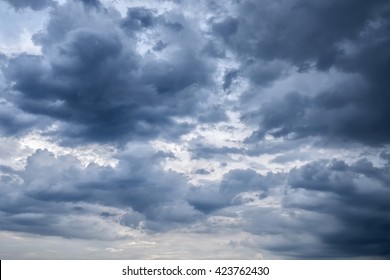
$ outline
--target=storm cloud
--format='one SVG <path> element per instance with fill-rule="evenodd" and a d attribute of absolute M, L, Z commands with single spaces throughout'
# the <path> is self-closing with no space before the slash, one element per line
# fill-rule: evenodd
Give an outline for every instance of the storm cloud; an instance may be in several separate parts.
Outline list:
<path fill-rule="evenodd" d="M 137 228 L 141 221 L 146 221 L 144 227 L 157 230 L 161 230 L 168 226 L 172 227 L 176 223 L 188 223 L 201 218 L 201 213 L 187 203 L 185 198 L 190 186 L 181 175 L 171 172 L 163 172 L 158 166 L 154 152 L 144 147 L 142 153 L 134 154 L 135 150 L 122 155 L 116 168 L 108 167 L 101 167 L 93 163 L 84 168 L 78 159 L 69 155 L 56 157 L 53 153 L 46 150 L 38 150 L 27 159 L 27 164 L 24 170 L 18 171 L 3 167 L 1 176 L 2 194 L 1 212 L 5 219 L 1 226 L 1 230 L 12 230 L 35 233 L 43 235 L 59 235 L 69 238 L 75 237 L 82 238 L 84 229 L 70 228 L 65 228 L 68 224 L 68 218 L 75 220 L 92 219 L 106 227 L 106 219 L 115 220 L 125 226 Z M 92 235 L 92 230 L 85 238 L 103 238 L 100 234 Z"/>
<path fill-rule="evenodd" d="M 199 56 L 197 46 L 190 47 L 179 42 L 165 50 L 165 57 L 159 58 L 149 50 L 142 56 L 136 49 L 137 35 L 141 27 L 151 28 L 151 22 L 157 21 L 152 12 L 146 9 L 129 8 L 127 17 L 123 19 L 114 11 L 106 12 L 101 9 L 86 11 L 78 2 L 72 2 L 53 10 L 46 31 L 35 35 L 35 42 L 42 47 L 42 55 L 22 54 L 11 59 L 3 70 L 7 79 L 12 85 L 11 90 L 15 92 L 14 103 L 28 113 L 47 116 L 63 123 L 63 136 L 68 137 L 100 141 L 120 140 L 125 137 L 141 136 L 145 137 L 166 134 L 179 135 L 188 130 L 188 125 L 175 123 L 174 117 L 192 116 L 196 118 L 200 108 L 196 108 L 198 98 L 208 98 L 202 87 L 211 82 L 208 74 L 212 69 L 209 63 Z M 183 36 L 190 36 L 191 30 L 182 30 Z M 162 24 L 163 31 L 169 33 L 169 28 Z"/>
<path fill-rule="evenodd" d="M 342 161 L 334 160 L 330 162 L 324 161 L 313 162 L 299 169 L 293 170 L 290 174 L 289 183 L 292 188 L 299 190 L 300 195 L 309 196 L 314 192 L 325 196 L 317 204 L 294 201 L 286 196 L 286 205 L 308 210 L 315 213 L 324 214 L 329 217 L 322 220 L 324 224 L 333 219 L 337 222 L 338 226 L 333 229 L 329 228 L 327 232 L 317 232 L 318 236 L 334 255 L 341 257 L 366 256 L 371 255 L 380 258 L 388 258 L 390 252 L 388 235 L 390 223 L 388 198 L 390 194 L 389 183 L 389 163 L 382 167 L 376 167 L 366 159 L 362 159 L 350 165 Z M 331 255 L 327 257 L 335 257 Z"/>
<path fill-rule="evenodd" d="M 299 72 L 335 70 L 352 75 L 343 81 L 335 84 L 309 98 L 295 89 L 280 100 L 272 100 L 272 106 L 259 104 L 259 119 L 260 127 L 254 139 L 260 139 L 268 132 L 278 137 L 291 134 L 295 137 L 306 137 L 316 135 L 328 137 L 333 141 L 344 140 L 361 142 L 371 145 L 377 145 L 388 143 L 390 130 L 387 123 L 389 108 L 388 80 L 385 76 L 389 69 L 389 6 L 387 1 L 313 1 L 280 1 L 276 3 L 270 3 L 266 1 L 242 1 L 239 6 L 238 16 L 226 18 L 213 24 L 213 30 L 222 41 L 240 57 L 242 71 L 246 71 L 247 78 L 256 86 L 268 86 L 273 82 L 284 77 L 288 67 Z M 269 112 L 272 108 L 281 108 L 276 112 Z"/>
<path fill-rule="evenodd" d="M 306 1 L 302 0 L 260 1 L 146 1 L 141 5 L 136 1 L 77 0 L 46 1 L 1 1 L 0 48 L 0 240 L 6 249 L 1 252 L 2 259 L 61 258 L 166 259 L 216 258 L 225 259 L 390 259 L 390 129 L 389 124 L 390 4 L 383 0 Z M 74 256 L 68 251 L 75 247 L 79 250 Z"/>

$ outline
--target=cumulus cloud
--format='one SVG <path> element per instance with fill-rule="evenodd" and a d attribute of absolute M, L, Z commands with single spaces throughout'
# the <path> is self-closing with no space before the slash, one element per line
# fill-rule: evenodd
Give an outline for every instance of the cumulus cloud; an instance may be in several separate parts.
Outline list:
<path fill-rule="evenodd" d="M 214 33 L 240 58 L 242 71 L 246 72 L 246 77 L 256 86 L 269 86 L 272 82 L 282 79 L 292 66 L 299 72 L 316 71 L 328 71 L 332 68 L 342 72 L 354 74 L 359 78 L 332 85 L 328 89 L 308 98 L 296 89 L 296 93 L 288 94 L 279 101 L 273 100 L 272 104 L 260 106 L 258 121 L 260 125 L 253 140 L 260 139 L 267 133 L 280 137 L 292 134 L 299 138 L 317 135 L 328 137 L 333 141 L 342 139 L 374 145 L 388 143 L 390 130 L 387 124 L 388 114 L 388 80 L 383 76 L 388 70 L 388 46 L 389 6 L 387 1 L 333 1 L 308 3 L 304 1 L 280 1 L 276 3 L 269 3 L 265 1 L 242 1 L 239 5 L 239 11 L 236 17 L 228 17 L 213 24 Z"/>
<path fill-rule="evenodd" d="M 295 191 L 290 196 L 286 196 L 284 204 L 288 207 L 295 207 L 327 216 L 323 221 L 324 225 L 333 220 L 337 222 L 335 227 L 330 226 L 325 232 L 316 232 L 316 234 L 328 249 L 329 257 L 351 257 L 356 256 L 382 258 L 388 258 L 390 253 L 388 249 L 389 245 L 388 233 L 390 224 L 389 215 L 388 198 L 390 194 L 388 173 L 389 169 L 388 163 L 382 167 L 376 167 L 366 159 L 362 159 L 350 165 L 338 160 L 313 162 L 291 172 L 289 178 L 289 184 Z M 313 194 L 320 197 L 314 201 L 308 198 Z M 296 200 L 296 195 L 305 197 Z"/>
<path fill-rule="evenodd" d="M 374 1 L 370 2 L 362 1 L 329 1 L 325 3 L 317 1 L 310 3 L 303 1 L 287 0 L 276 3 L 270 3 L 266 1 L 253 1 L 249 0 L 240 2 L 238 17 L 227 17 L 221 21 L 214 23 L 213 28 L 215 32 L 240 55 L 248 57 L 254 57 L 269 61 L 279 58 L 290 61 L 294 64 L 299 65 L 305 62 L 314 62 L 319 69 L 325 69 L 332 66 L 342 52 L 338 49 L 338 44 L 344 40 L 356 40 L 369 22 L 386 16 L 385 12 L 389 4 L 385 1 Z M 345 16 L 347 11 L 351 12 L 350 16 Z M 253 40 L 245 40 L 250 37 Z M 350 10 L 353 4 L 354 9 Z"/>
<path fill-rule="evenodd" d="M 314 161 L 285 173 L 270 173 L 262 175 L 252 170 L 232 170 L 225 175 L 219 184 L 205 184 L 195 187 L 188 184 L 183 176 L 173 172 L 162 171 L 159 162 L 164 158 L 144 146 L 142 151 L 138 147 L 121 154 L 117 167 L 102 167 L 92 163 L 84 168 L 74 156 L 56 156 L 46 150 L 39 150 L 28 158 L 26 167 L 21 171 L 3 166 L 1 170 L 1 200 L 2 230 L 77 238 L 109 240 L 132 237 L 135 231 L 163 232 L 192 225 L 202 229 L 206 233 L 239 229 L 265 240 L 258 249 L 283 258 L 387 258 L 389 219 L 389 162 L 384 151 L 381 155 L 384 161 L 383 166 L 377 166 L 367 159 L 363 158 L 353 163 L 347 163 L 341 160 L 326 160 Z M 210 229 L 207 225 L 213 217 L 220 217 Z M 233 220 L 227 224 L 223 219 Z M 84 226 L 73 226 L 79 222 Z"/>
<path fill-rule="evenodd" d="M 101 9 L 85 11 L 77 2 L 70 2 L 53 10 L 46 30 L 35 36 L 35 41 L 42 46 L 43 55 L 22 54 L 11 59 L 3 70 L 5 77 L 12 85 L 11 89 L 17 96 L 14 101 L 19 108 L 31 114 L 47 116 L 63 123 L 62 136 L 97 141 L 109 141 L 138 136 L 145 137 L 162 134 L 179 135 L 188 130 L 188 123 L 179 124 L 174 121 L 174 117 L 197 117 L 200 100 L 207 102 L 208 95 L 202 88 L 211 82 L 210 77 L 211 65 L 199 56 L 197 46 L 182 45 L 180 41 L 176 44 L 168 44 L 163 57 L 159 57 L 150 50 L 142 55 L 136 47 L 138 42 L 137 33 L 143 28 L 151 28 L 153 22 L 158 20 L 152 11 L 145 8 L 129 8 L 127 17 L 123 19 L 114 11 L 105 12 Z M 176 32 L 188 37 L 195 33 L 188 28 Z M 171 26 L 160 22 L 163 36 Z M 169 24 L 176 26 L 174 22 Z"/>
<path fill-rule="evenodd" d="M 241 170 L 243 169 L 234 169 L 224 175 L 219 185 L 207 184 L 191 189 L 187 197 L 189 202 L 198 210 L 205 213 L 209 213 L 227 207 L 242 204 L 248 202 L 242 196 L 249 192 L 253 193 L 258 198 L 262 199 L 268 196 L 270 189 L 278 187 L 283 184 L 284 178 L 283 174 L 277 174 L 269 173 L 264 176 L 251 169 Z"/>
<path fill-rule="evenodd" d="M 69 244 L 83 244 L 97 249 L 84 249 L 84 257 L 143 258 L 164 258 L 195 258 L 200 256 L 254 258 L 389 258 L 390 207 L 389 98 L 388 90 L 390 5 L 384 0 L 304 1 L 298 0 L 264 1 L 225 1 L 223 5 L 212 1 L 147 1 L 143 7 L 134 2 L 86 0 L 50 1 L 19 1 L 1 2 L 13 7 L 7 18 L 18 20 L 26 12 L 47 17 L 40 23 L 34 21 L 32 40 L 37 48 L 33 53 L 21 47 L 0 57 L 0 240 L 10 241 L 9 234 L 24 235 L 48 242 L 62 238 Z M 11 44 L 8 31 L 0 27 L 1 51 Z M 11 256 L 30 258 L 20 241 L 13 241 L 17 248 Z M 21 20 L 12 40 L 18 40 L 26 22 Z M 147 248 L 142 254 L 128 248 Z M 97 160 L 101 152 L 103 160 Z"/>
<path fill-rule="evenodd" d="M 299 168 L 295 168 L 287 173 L 276 173 L 263 176 L 251 170 L 233 170 L 224 177 L 219 186 L 207 186 L 193 190 L 188 200 L 201 211 L 210 215 L 236 220 L 236 222 L 225 224 L 216 224 L 208 231 L 218 232 L 218 228 L 231 230 L 237 228 L 254 235 L 257 242 L 239 243 L 245 246 L 254 246 L 270 255 L 275 254 L 282 258 L 315 259 L 354 258 L 387 259 L 389 255 L 388 247 L 389 215 L 388 199 L 390 190 L 388 184 L 389 162 L 377 167 L 369 160 L 363 158 L 355 162 L 349 164 L 341 160 L 323 160 L 313 161 Z M 257 195 L 248 196 L 251 191 Z"/>
<path fill-rule="evenodd" d="M 38 150 L 28 158 L 26 167 L 22 170 L 14 170 L 10 168 L 2 167 L 1 185 L 2 199 L 1 214 L 6 218 L 1 225 L 1 230 L 11 230 L 36 233 L 43 235 L 58 235 L 66 237 L 82 237 L 85 228 L 66 228 L 70 219 L 85 220 L 90 222 L 95 221 L 105 227 L 107 223 L 118 223 L 133 228 L 137 228 L 142 220 L 146 227 L 155 230 L 175 224 L 189 223 L 195 219 L 201 218 L 200 212 L 196 211 L 184 198 L 190 187 L 183 177 L 173 172 L 165 172 L 160 169 L 154 153 L 143 146 L 143 152 L 139 154 L 130 154 L 122 155 L 116 168 L 108 167 L 101 167 L 93 163 L 84 168 L 78 159 L 69 155 L 57 156 L 46 150 Z M 84 238 L 105 238 L 93 235 L 92 231 Z"/>

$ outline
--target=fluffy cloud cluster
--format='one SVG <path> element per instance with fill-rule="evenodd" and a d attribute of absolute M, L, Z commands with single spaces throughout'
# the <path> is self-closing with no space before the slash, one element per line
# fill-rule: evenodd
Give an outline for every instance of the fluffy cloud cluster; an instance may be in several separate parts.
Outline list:
<path fill-rule="evenodd" d="M 388 143 L 390 138 L 388 122 L 390 112 L 389 107 L 388 81 L 386 74 L 389 70 L 389 5 L 387 1 L 315 1 L 288 0 L 275 3 L 266 1 L 242 1 L 239 5 L 239 14 L 235 17 L 228 17 L 213 24 L 213 29 L 220 39 L 239 56 L 241 72 L 256 86 L 264 87 L 284 77 L 287 71 L 307 72 L 312 71 L 337 71 L 351 75 L 337 84 L 330 82 L 328 88 L 308 96 L 293 87 L 283 97 L 258 105 L 257 117 L 260 126 L 253 140 L 262 139 L 267 132 L 276 137 L 292 136 L 297 138 L 320 135 L 329 138 L 333 141 L 341 140 L 356 141 L 372 145 Z M 227 85 L 230 76 L 226 75 Z M 256 93 L 253 102 L 258 98 Z"/>
<path fill-rule="evenodd" d="M 190 125 L 186 123 L 180 124 L 174 121 L 174 117 L 198 117 L 208 107 L 199 103 L 201 99 L 206 101 L 210 93 L 204 90 L 205 85 L 210 85 L 212 66 L 205 58 L 199 55 L 202 47 L 202 39 L 183 17 L 177 16 L 172 19 L 157 15 L 152 10 L 144 8 L 129 8 L 124 18 L 115 10 L 97 7 L 90 9 L 79 3 L 72 1 L 51 11 L 51 18 L 45 31 L 35 35 L 34 40 L 42 49 L 42 55 L 21 54 L 8 60 L 3 70 L 5 77 L 11 85 L 12 103 L 28 114 L 47 116 L 53 121 L 60 121 L 61 125 L 60 137 L 92 141 L 114 141 L 136 137 L 153 137 L 163 134 L 167 137 L 179 135 L 188 130 Z M 144 40 L 149 44 L 143 48 L 139 45 L 149 33 L 152 38 Z M 19 127 L 15 123 L 12 130 L 25 129 L 26 125 L 22 122 Z M 4 122 L 3 131 L 10 130 Z M 190 44 L 189 40 L 193 40 L 197 44 Z M 172 36 L 178 37 L 172 42 Z"/>
<path fill-rule="evenodd" d="M 84 168 L 78 159 L 69 155 L 55 157 L 53 153 L 46 150 L 38 150 L 27 159 L 26 167 L 22 170 L 14 170 L 3 166 L 1 180 L 1 211 L 3 218 L 1 229 L 35 233 L 43 235 L 59 235 L 64 237 L 101 238 L 115 234 L 112 230 L 106 229 L 107 233 L 103 232 L 92 233 L 94 229 L 88 230 L 88 235 L 84 236 L 85 226 L 80 228 L 72 226 L 68 228 L 70 219 L 84 223 L 92 218 L 96 220 L 97 226 L 104 226 L 107 220 L 113 219 L 124 226 L 156 230 L 163 230 L 167 227 L 171 227 L 178 223 L 188 223 L 201 218 L 200 212 L 193 208 L 184 198 L 190 187 L 183 177 L 173 172 L 163 172 L 157 163 L 162 157 L 146 147 L 140 146 L 137 151 L 133 150 L 121 155 L 118 165 L 114 168 L 110 167 L 103 167 L 93 163 Z"/>
<path fill-rule="evenodd" d="M 213 249 L 218 258 L 239 257 L 294 258 L 390 258 L 390 171 L 389 82 L 386 74 L 390 72 L 390 6 L 387 1 L 334 0 L 322 1 L 287 0 L 277 1 L 228 1 L 223 4 L 212 1 L 147 1 L 144 6 L 93 0 L 0 1 L 1 7 L 9 7 L 9 17 L 22 17 L 24 12 L 45 14 L 47 18 L 44 26 L 31 37 L 39 52 L 21 52 L 0 54 L 0 141 L 4 146 L 0 148 L 0 241 L 4 232 L 41 236 L 42 242 L 51 238 L 73 238 L 84 244 L 105 241 L 131 240 L 130 244 L 152 245 L 154 241 L 136 242 L 139 235 L 165 242 L 161 251 L 150 257 L 196 258 L 199 249 L 187 244 L 208 244 L 204 241 L 211 236 L 221 236 L 228 241 Z M 113 148 L 110 164 L 95 160 L 99 153 L 84 156 L 90 144 L 102 149 Z M 139 256 L 118 254 L 129 249 L 108 247 L 107 251 L 123 257 Z M 165 238 L 170 234 L 184 243 L 177 244 Z M 26 256 L 14 251 L 3 258 Z"/>

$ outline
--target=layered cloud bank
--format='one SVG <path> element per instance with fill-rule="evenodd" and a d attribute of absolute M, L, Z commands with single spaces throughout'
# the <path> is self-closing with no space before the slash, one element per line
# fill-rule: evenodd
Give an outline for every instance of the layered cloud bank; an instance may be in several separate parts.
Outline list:
<path fill-rule="evenodd" d="M 387 1 L 306 1 L 302 0 L 264 1 L 145 1 L 14 1 L 2 0 L 0 4 L 1 21 L 0 42 L 0 239 L 5 246 L 0 253 L 1 258 L 335 258 L 390 258 L 390 235 L 390 101 L 388 77 L 390 61 L 390 6 Z"/>

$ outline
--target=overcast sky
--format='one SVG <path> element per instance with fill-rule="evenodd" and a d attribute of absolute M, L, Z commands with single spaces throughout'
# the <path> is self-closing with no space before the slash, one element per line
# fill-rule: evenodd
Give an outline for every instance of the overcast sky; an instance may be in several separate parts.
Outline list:
<path fill-rule="evenodd" d="M 149 0 L 0 0 L 0 259 L 347 259 L 389 259 L 390 255 L 390 5 L 389 0 L 225 0 Z"/>

